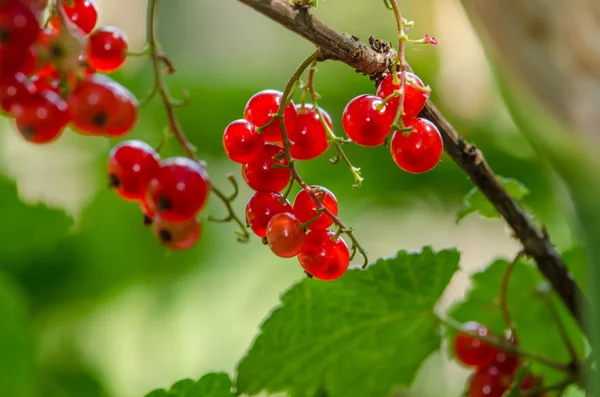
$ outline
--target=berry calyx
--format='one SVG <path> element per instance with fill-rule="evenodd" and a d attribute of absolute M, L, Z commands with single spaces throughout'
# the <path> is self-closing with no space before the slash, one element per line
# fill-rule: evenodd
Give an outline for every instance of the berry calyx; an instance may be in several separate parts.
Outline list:
<path fill-rule="evenodd" d="M 405 123 L 406 127 L 413 127 L 410 132 L 397 131 L 393 134 L 390 147 L 392 156 L 396 164 L 405 171 L 417 174 L 429 171 L 435 167 L 441 159 L 443 152 L 443 143 L 442 138 L 436 126 L 428 120 L 421 118 L 415 118 Z"/>
<path fill-rule="evenodd" d="M 128 46 L 127 39 L 124 33 L 120 30 L 114 27 L 106 26 L 95 31 L 89 36 L 86 51 L 87 60 L 90 66 L 95 70 L 101 72 L 108 73 L 116 71 L 125 61 L 127 56 Z"/>
<path fill-rule="evenodd" d="M 467 334 L 458 332 L 454 340 L 454 352 L 458 360 L 465 365 L 480 368 L 486 367 L 493 362 L 498 351 L 493 345 Z M 476 333 L 481 336 L 491 336 L 490 331 L 484 326 L 475 322 L 470 322 L 464 325 L 464 330 Z"/>
<path fill-rule="evenodd" d="M 407 79 L 405 83 L 405 89 L 403 99 L 403 109 L 402 120 L 405 122 L 417 116 L 423 109 L 430 94 L 416 87 L 423 88 L 424 85 L 420 78 L 412 73 L 408 72 L 406 74 Z M 391 95 L 396 91 L 400 89 L 400 80 L 403 73 L 397 73 L 398 84 L 393 84 L 393 75 L 388 76 L 382 80 L 377 90 L 377 95 L 383 99 Z M 389 99 L 386 105 L 386 112 L 393 118 L 395 118 L 399 105 L 399 96 Z M 415 87 L 411 81 L 417 84 Z"/>
<path fill-rule="evenodd" d="M 223 144 L 226 154 L 232 161 L 243 164 L 248 163 L 256 159 L 262 151 L 265 144 L 263 136 L 258 134 L 254 125 L 245 119 L 232 121 L 226 128 L 223 137 Z"/>
<path fill-rule="evenodd" d="M 284 150 L 278 146 L 271 144 L 266 144 L 257 158 L 249 163 L 242 165 L 242 176 L 250 188 L 257 191 L 264 190 L 269 191 L 278 192 L 285 188 L 291 178 L 291 173 L 289 168 L 281 168 L 274 166 L 274 164 L 285 167 L 289 164 L 284 157 Z"/>
<path fill-rule="evenodd" d="M 289 212 L 285 212 L 274 215 L 269 222 L 266 229 L 266 238 L 269 246 L 273 253 L 278 256 L 284 258 L 290 258 L 299 254 L 302 249 L 305 242 L 306 236 L 301 224 L 295 216 Z"/>
<path fill-rule="evenodd" d="M 299 192 L 295 198 L 293 206 L 295 215 L 301 223 L 306 223 L 314 219 L 318 212 L 318 206 L 307 192 L 304 189 Z M 336 198 L 331 191 L 321 186 L 311 186 L 312 191 L 326 209 L 327 208 L 334 216 L 338 216 L 338 203 Z M 333 224 L 333 220 L 325 213 L 321 213 L 318 218 L 306 226 L 308 229 L 312 230 L 327 229 Z"/>
<path fill-rule="evenodd" d="M 185 157 L 174 157 L 161 161 L 160 166 L 148 184 L 145 199 L 150 210 L 154 212 L 164 220 L 178 222 L 186 220 L 196 215 L 206 204 L 210 187 L 210 183 L 208 175 L 202 166 L 197 162 Z"/>
<path fill-rule="evenodd" d="M 328 281 L 337 279 L 345 273 L 349 265 L 350 255 L 348 248 L 342 237 L 338 236 L 334 242 L 335 232 L 327 230 L 312 230 L 306 237 L 304 246 L 297 257 L 301 265 L 308 274 L 315 278 Z"/>
<path fill-rule="evenodd" d="M 181 222 L 176 222 L 165 220 L 160 217 L 156 217 L 152 222 L 152 230 L 154 235 L 163 246 L 174 251 L 180 251 L 192 248 L 199 240 L 201 233 L 201 226 L 197 219 L 194 217 Z"/>
<path fill-rule="evenodd" d="M 25 99 L 16 103 L 12 106 L 10 111 L 15 119 L 16 125 L 18 130 L 25 139 L 34 143 L 48 143 L 53 141 L 58 138 L 69 121 L 69 112 L 67 104 L 62 98 L 52 91 L 44 91 L 42 92 L 33 94 Z"/>
<path fill-rule="evenodd" d="M 343 112 L 342 122 L 344 130 L 350 139 L 360 146 L 374 147 L 383 144 L 390 131 L 391 126 L 394 119 L 386 111 L 386 106 L 382 104 L 382 100 L 380 97 L 364 94 L 353 99 L 348 103 Z"/>
<path fill-rule="evenodd" d="M 308 160 L 316 158 L 325 152 L 329 146 L 329 141 L 327 132 L 317 112 L 310 103 L 303 105 L 296 105 L 298 115 L 295 129 L 287 131 L 290 141 L 292 142 L 290 151 L 293 158 L 300 160 Z M 333 125 L 330 117 L 324 110 L 320 110 L 329 128 L 333 130 Z"/>
<path fill-rule="evenodd" d="M 291 212 L 292 208 L 290 204 L 287 200 L 282 201 L 282 195 L 278 193 L 266 191 L 257 191 L 249 200 L 246 206 L 245 214 L 248 225 L 253 232 L 259 237 L 266 237 L 266 229 L 271 219 L 277 214 L 287 212 Z"/>
<path fill-rule="evenodd" d="M 275 90 L 264 90 L 252 96 L 245 106 L 244 113 L 244 118 L 254 125 L 257 128 L 261 128 L 270 123 L 261 133 L 265 142 L 282 142 L 282 133 L 279 120 L 271 121 L 278 112 L 283 93 Z M 290 133 L 295 128 L 297 117 L 297 112 L 293 102 L 291 100 L 285 108 L 283 118 L 286 132 Z"/>
<path fill-rule="evenodd" d="M 107 171 L 110 185 L 119 195 L 127 200 L 141 200 L 144 198 L 148 184 L 159 168 L 159 156 L 151 146 L 144 142 L 136 140 L 122 142 L 113 148 L 109 155 Z M 148 216 L 151 218 L 155 215 L 145 205 L 142 210 Z"/>

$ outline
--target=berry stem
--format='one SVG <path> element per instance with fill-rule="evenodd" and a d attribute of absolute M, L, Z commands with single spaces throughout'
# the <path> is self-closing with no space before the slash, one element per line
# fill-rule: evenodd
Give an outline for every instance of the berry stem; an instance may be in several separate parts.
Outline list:
<path fill-rule="evenodd" d="M 314 77 L 318 60 L 317 60 L 312 63 L 309 71 L 306 88 L 307 86 L 312 99 L 313 108 L 318 115 L 320 120 L 337 152 L 337 157 L 344 161 L 353 175 L 355 182 L 353 186 L 355 188 L 359 187 L 364 179 L 360 173 L 360 168 L 355 167 L 353 165 L 343 149 L 341 145 L 342 141 L 330 128 L 317 103 L 318 98 L 320 97 L 316 91 L 314 84 Z"/>
<path fill-rule="evenodd" d="M 574 377 L 569 377 L 564 380 L 558 383 L 552 385 L 546 386 L 537 387 L 526 390 L 520 391 L 520 396 L 524 397 L 533 396 L 537 396 L 541 395 L 546 392 L 555 391 L 564 391 L 568 386 L 577 382 L 577 379 Z"/>
<path fill-rule="evenodd" d="M 283 116 L 285 108 L 291 99 L 290 94 L 305 71 L 314 63 L 319 61 L 323 61 L 325 56 L 320 49 L 316 49 L 312 54 L 301 63 L 288 82 L 282 95 L 280 106 L 277 113 L 274 117 L 279 119 L 282 136 L 284 151 L 284 155 L 289 165 L 291 176 L 307 193 L 315 203 L 318 211 L 325 213 L 341 231 L 347 235 L 352 240 L 352 249 L 358 250 L 364 258 L 363 269 L 367 266 L 369 262 L 366 252 L 355 237 L 351 228 L 346 227 L 340 219 L 325 207 L 311 188 L 302 178 L 297 171 L 290 151 L 291 145 L 288 134 L 286 130 Z M 319 115 L 323 121 L 322 114 Z"/>
<path fill-rule="evenodd" d="M 166 65 L 168 74 L 174 73 L 176 69 L 172 62 L 167 57 L 159 48 L 156 30 L 157 10 L 158 0 L 148 0 L 147 11 L 146 31 L 147 37 L 147 54 L 151 62 L 153 71 L 155 88 L 153 90 L 154 93 L 158 93 L 162 101 L 166 114 L 170 132 L 172 133 L 187 157 L 195 161 L 200 162 L 196 154 L 196 149 L 187 138 L 175 114 L 175 108 L 177 105 L 170 96 L 167 84 L 164 78 L 164 72 L 161 68 L 162 65 Z M 237 215 L 232 207 L 232 202 L 237 195 L 238 188 L 236 182 L 231 175 L 227 177 L 234 187 L 234 193 L 228 196 L 211 184 L 211 190 L 225 205 L 227 212 L 227 216 L 222 219 L 224 221 L 237 223 L 240 229 L 235 231 L 238 236 L 238 241 L 245 242 L 249 240 L 250 235 L 245 225 Z"/>
<path fill-rule="evenodd" d="M 463 325 L 448 317 L 437 314 L 435 315 L 441 324 L 449 328 L 467 335 L 473 338 L 478 339 L 498 348 L 538 362 L 547 366 L 567 373 L 571 373 L 573 369 L 567 364 L 562 363 L 537 354 L 532 352 L 526 351 L 515 345 L 508 343 L 504 340 L 496 337 L 483 336 L 476 332 L 466 330 Z"/>
<path fill-rule="evenodd" d="M 400 68 L 401 74 L 398 100 L 399 104 L 398 109 L 392 124 L 392 130 L 399 128 L 405 128 L 402 118 L 404 107 L 405 88 L 407 77 L 407 72 L 408 68 L 405 56 L 406 43 L 407 37 L 404 30 L 404 20 L 397 0 L 389 0 L 394 13 L 397 25 L 398 42 L 397 63 Z M 394 67 L 393 73 L 395 80 L 396 72 Z"/>
<path fill-rule="evenodd" d="M 507 265 L 502 278 L 499 298 L 500 300 L 500 306 L 505 324 L 510 330 L 512 334 L 516 337 L 516 332 L 512 318 L 509 310 L 507 296 L 510 279 L 513 270 L 516 264 L 525 254 L 523 251 L 520 251 L 511 262 Z"/>

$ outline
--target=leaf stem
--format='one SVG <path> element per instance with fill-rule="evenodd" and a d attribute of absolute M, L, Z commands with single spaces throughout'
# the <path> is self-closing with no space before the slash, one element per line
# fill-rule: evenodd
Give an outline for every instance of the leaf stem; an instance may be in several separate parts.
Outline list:
<path fill-rule="evenodd" d="M 500 300 L 500 306 L 505 324 L 510 330 L 512 334 L 516 339 L 516 332 L 510 311 L 508 305 L 507 295 L 508 291 L 509 284 L 512 272 L 516 264 L 525 254 L 523 251 L 520 251 L 514 258 L 506 267 L 502 278 L 499 298 Z"/>

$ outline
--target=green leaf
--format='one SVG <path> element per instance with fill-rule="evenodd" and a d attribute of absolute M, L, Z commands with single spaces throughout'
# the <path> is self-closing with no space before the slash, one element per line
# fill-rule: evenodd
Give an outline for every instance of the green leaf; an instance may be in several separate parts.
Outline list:
<path fill-rule="evenodd" d="M 574 279 L 582 289 L 585 295 L 588 295 L 588 271 L 587 266 L 588 262 L 587 253 L 584 247 L 576 246 L 566 251 L 562 255 L 563 259 L 567 265 Z"/>
<path fill-rule="evenodd" d="M 526 261 L 518 261 L 512 273 L 507 294 L 508 307 L 515 324 L 520 343 L 523 349 L 566 363 L 570 360 L 569 352 L 561 336 L 557 323 L 548 306 L 546 299 L 550 300 L 557 311 L 577 352 L 584 354 L 584 338 L 576 323 L 553 292 L 545 299 L 540 291 L 547 290 L 548 286 L 534 267 Z M 508 264 L 508 260 L 497 260 L 486 269 L 472 276 L 473 286 L 464 300 L 455 304 L 449 311 L 450 316 L 459 322 L 478 321 L 498 334 L 506 330 L 499 304 L 500 287 L 505 268 Z M 561 373 L 531 360 L 532 370 L 544 376 L 545 385 L 564 379 Z"/>
<path fill-rule="evenodd" d="M 394 258 L 380 259 L 366 270 L 352 269 L 340 279 L 332 282 L 325 282 L 314 279 L 306 279 L 291 288 L 282 298 L 281 306 L 275 309 L 262 326 L 260 334 L 238 367 L 237 387 L 239 392 L 254 395 L 264 390 L 270 392 L 288 391 L 292 397 L 312 397 L 323 386 L 329 397 L 386 397 L 398 386 L 410 386 L 422 362 L 440 346 L 439 328 L 433 309 L 458 267 L 460 254 L 455 250 L 444 250 L 436 253 L 428 246 L 418 253 L 399 252 Z"/>
<path fill-rule="evenodd" d="M 4 177 L 0 177 L 0 195 L 2 202 L 0 209 L 0 216 L 3 233 L 0 242 L 0 257 L 3 263 L 8 263 L 13 257 L 30 255 L 32 250 L 51 246 L 67 235 L 72 225 L 72 220 L 64 211 L 48 207 L 44 204 L 29 204 L 21 202 L 15 183 Z"/>
<path fill-rule="evenodd" d="M 457 214 L 457 224 L 465 217 L 471 213 L 478 212 L 483 216 L 489 218 L 499 218 L 500 216 L 493 205 L 489 201 L 481 192 L 477 187 L 473 187 L 463 199 L 463 203 Z M 511 196 L 514 199 L 518 201 L 522 199 L 529 194 L 529 190 L 519 182 L 513 179 L 498 177 L 500 182 Z"/>
<path fill-rule="evenodd" d="M 1 273 L 0 276 L 0 395 L 14 397 L 33 397 L 37 395 L 36 384 L 36 373 L 33 346 L 33 334 L 30 328 L 28 314 L 21 294 L 10 281 Z"/>
<path fill-rule="evenodd" d="M 145 396 L 148 397 L 236 397 L 232 390 L 232 381 L 227 373 L 209 373 L 200 378 L 197 382 L 190 379 L 186 379 L 179 381 L 173 385 L 169 391 L 162 389 L 155 390 Z"/>

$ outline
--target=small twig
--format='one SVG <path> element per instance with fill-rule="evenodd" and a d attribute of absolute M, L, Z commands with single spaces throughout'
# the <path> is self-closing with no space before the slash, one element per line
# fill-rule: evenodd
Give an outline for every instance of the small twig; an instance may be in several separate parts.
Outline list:
<path fill-rule="evenodd" d="M 518 261 L 523 257 L 525 253 L 521 250 L 514 258 L 511 262 L 507 264 L 502 278 L 500 292 L 499 296 L 500 302 L 500 306 L 505 324 L 510 330 L 512 334 L 516 339 L 516 332 L 510 311 L 508 305 L 508 301 L 507 296 L 509 284 L 513 269 Z"/>
<path fill-rule="evenodd" d="M 556 391 L 556 390 L 564 392 L 564 389 L 570 385 L 575 383 L 577 381 L 574 377 L 570 377 L 560 382 L 553 385 L 536 387 L 527 390 L 521 391 L 521 396 L 524 397 L 533 396 L 537 396 L 541 395 L 545 392 Z"/>

